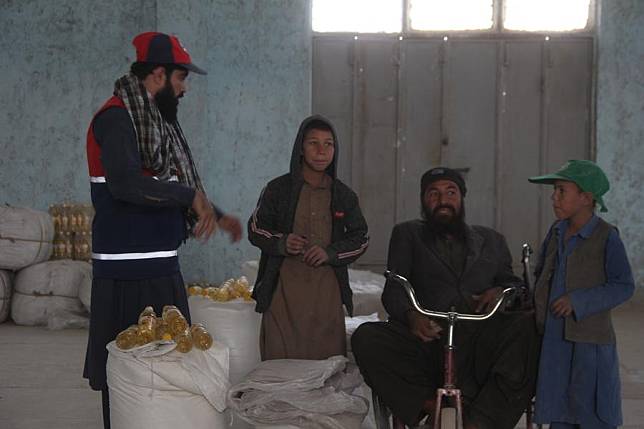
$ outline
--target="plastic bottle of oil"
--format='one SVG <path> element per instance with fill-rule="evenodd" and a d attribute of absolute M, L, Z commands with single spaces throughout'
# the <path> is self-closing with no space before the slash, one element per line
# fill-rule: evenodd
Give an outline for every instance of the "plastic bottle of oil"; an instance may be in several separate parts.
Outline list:
<path fill-rule="evenodd" d="M 139 329 L 139 335 L 144 342 L 144 343 L 148 343 L 154 341 L 156 336 L 156 317 L 153 315 L 142 315 L 139 319 L 138 325 Z"/>
<path fill-rule="evenodd" d="M 212 346 L 213 342 L 212 337 L 206 329 L 202 324 L 197 323 L 192 326 L 190 330 L 192 337 L 193 343 L 195 347 L 201 350 L 208 350 Z"/>
<path fill-rule="evenodd" d="M 168 305 L 164 307 L 162 316 L 164 320 L 168 326 L 171 333 L 174 337 L 188 329 L 188 324 L 185 318 L 181 313 L 176 306 Z"/>
<path fill-rule="evenodd" d="M 192 284 L 188 288 L 188 294 L 191 296 L 199 296 L 203 295 L 203 289 L 201 286 Z"/>
<path fill-rule="evenodd" d="M 158 340 L 168 341 L 172 340 L 172 335 L 166 322 L 161 318 L 157 318 L 156 331 L 155 339 Z"/>
<path fill-rule="evenodd" d="M 189 329 L 185 329 L 184 331 L 174 336 L 174 340 L 177 345 L 175 349 L 182 353 L 187 353 L 192 349 L 193 345 L 193 340 Z"/>
<path fill-rule="evenodd" d="M 118 334 L 116 338 L 116 343 L 117 347 L 123 350 L 127 350 L 139 345 L 138 325 L 133 325 Z"/>
<path fill-rule="evenodd" d="M 157 316 L 152 306 L 146 306 L 141 312 L 139 316 L 139 322 L 142 316 L 152 316 L 156 318 Z"/>

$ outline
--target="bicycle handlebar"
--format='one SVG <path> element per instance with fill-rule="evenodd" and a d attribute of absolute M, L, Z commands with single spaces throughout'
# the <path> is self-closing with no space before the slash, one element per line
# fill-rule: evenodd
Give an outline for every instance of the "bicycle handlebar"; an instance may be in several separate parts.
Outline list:
<path fill-rule="evenodd" d="M 420 306 L 416 298 L 413 288 L 407 279 L 387 269 L 384 274 L 387 279 L 395 281 L 403 286 L 414 308 L 422 314 L 432 317 L 456 320 L 471 320 L 478 321 L 487 319 L 494 315 L 507 295 L 515 291 L 516 288 L 512 287 L 505 288 L 492 309 L 488 312 L 484 314 L 464 314 L 451 311 L 449 312 L 440 312 L 427 310 L 421 307 Z"/>

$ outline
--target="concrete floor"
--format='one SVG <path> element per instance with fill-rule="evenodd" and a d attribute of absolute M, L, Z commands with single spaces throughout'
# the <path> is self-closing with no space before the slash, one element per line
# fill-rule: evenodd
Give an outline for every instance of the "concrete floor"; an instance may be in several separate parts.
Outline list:
<path fill-rule="evenodd" d="M 7 429 L 98 429 L 102 428 L 100 394 L 89 389 L 85 380 L 81 378 L 87 335 L 87 330 L 50 331 L 42 328 L 16 326 L 12 323 L 0 324 L 0 429 Z M 617 332 L 621 363 L 623 405 L 625 429 L 644 429 L 644 292 L 640 289 L 635 298 L 614 312 L 614 321 Z"/>

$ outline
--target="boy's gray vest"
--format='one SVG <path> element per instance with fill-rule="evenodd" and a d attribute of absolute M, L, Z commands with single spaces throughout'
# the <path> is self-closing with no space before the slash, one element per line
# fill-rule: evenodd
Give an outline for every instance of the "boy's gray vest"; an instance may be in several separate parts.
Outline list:
<path fill-rule="evenodd" d="M 582 240 L 568 257 L 565 282 L 566 292 L 597 286 L 606 283 L 605 262 L 605 250 L 608 237 L 614 227 L 600 218 L 597 227 L 587 239 Z M 581 321 L 575 321 L 574 314 L 565 318 L 565 339 L 570 341 L 600 344 L 615 344 L 615 337 L 610 310 L 588 316 Z M 548 301 L 551 282 L 555 268 L 558 249 L 558 230 L 553 228 L 553 234 L 545 245 L 546 249 L 543 268 L 535 286 L 535 313 L 538 331 L 543 334 L 546 315 L 549 310 Z"/>

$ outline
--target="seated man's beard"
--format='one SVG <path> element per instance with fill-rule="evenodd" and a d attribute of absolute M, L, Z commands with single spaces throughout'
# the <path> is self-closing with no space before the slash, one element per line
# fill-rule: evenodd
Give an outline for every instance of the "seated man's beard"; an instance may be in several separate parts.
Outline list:
<path fill-rule="evenodd" d="M 154 98 L 161 115 L 165 121 L 172 124 L 172 123 L 176 122 L 177 118 L 178 105 L 179 101 L 175 95 L 172 86 L 167 82 L 165 86 L 161 90 L 157 92 Z"/>
<path fill-rule="evenodd" d="M 447 235 L 459 238 L 464 238 L 466 233 L 466 225 L 464 220 L 465 216 L 465 211 L 464 204 L 461 204 L 461 208 L 458 213 L 452 206 L 444 205 L 439 205 L 432 211 L 427 207 L 423 207 L 423 216 L 430 230 L 437 235 L 445 236 Z M 447 214 L 438 213 L 441 208 L 446 208 L 450 209 L 451 214 L 447 215 Z"/>

